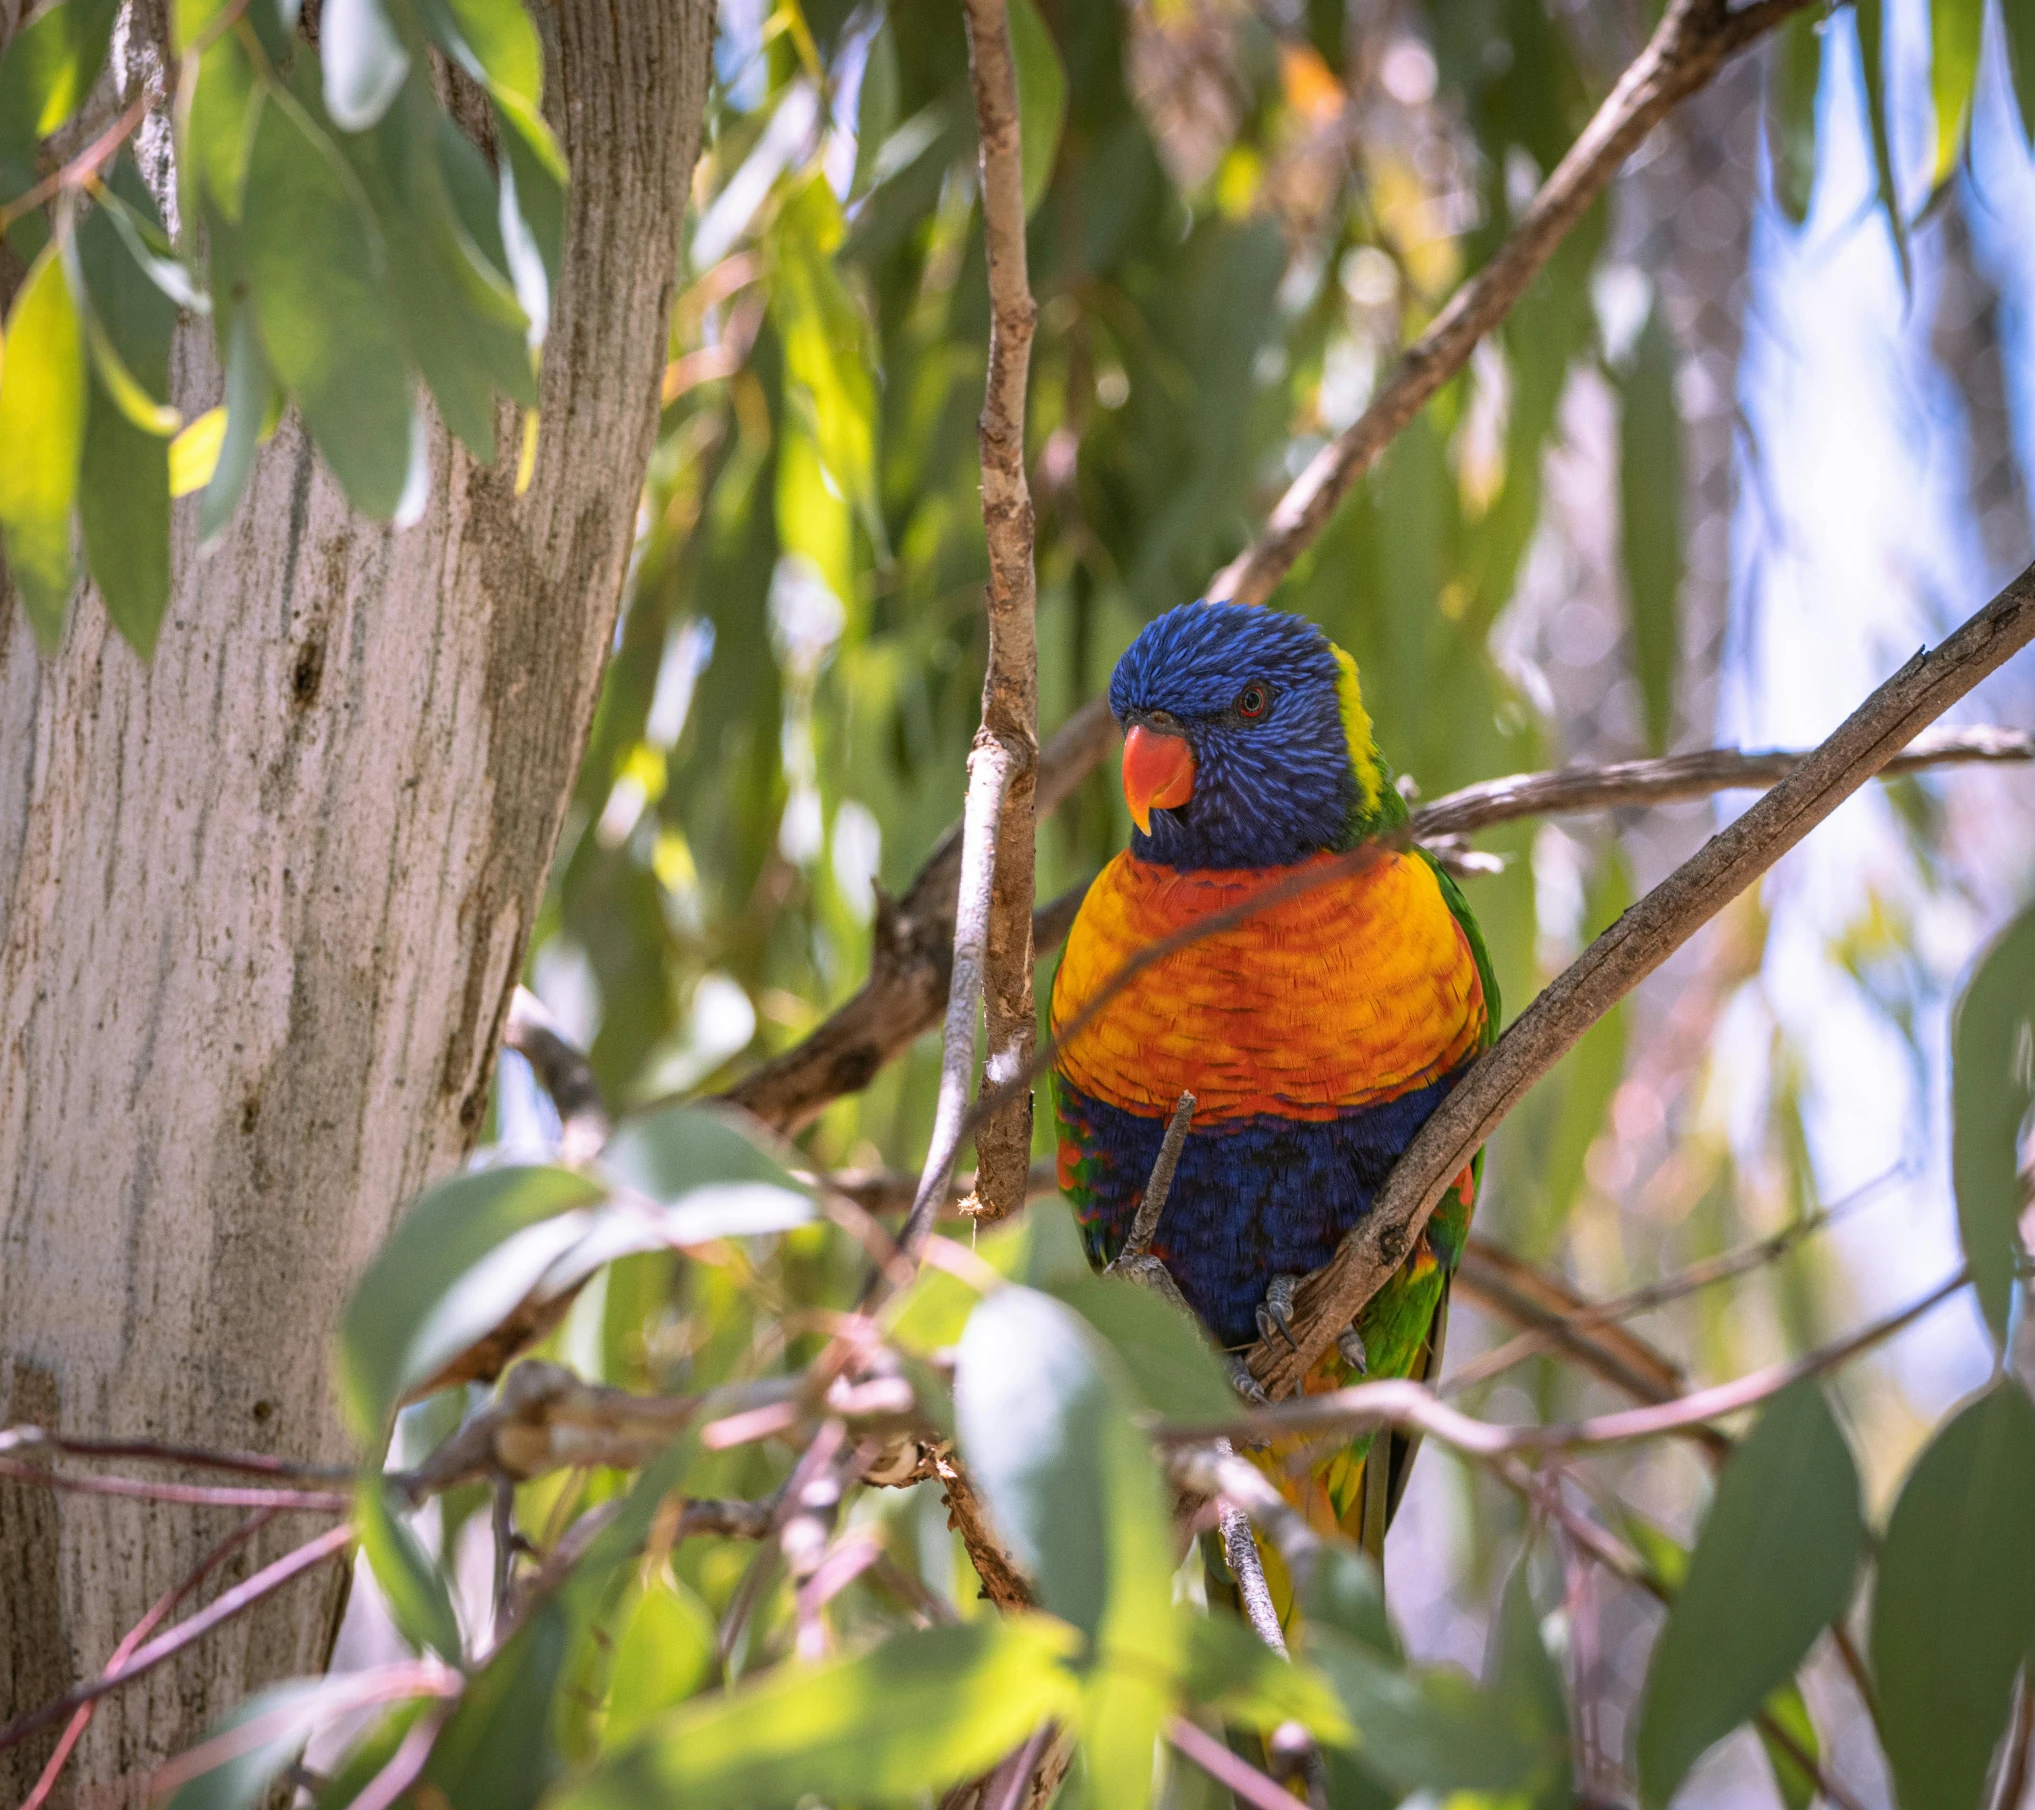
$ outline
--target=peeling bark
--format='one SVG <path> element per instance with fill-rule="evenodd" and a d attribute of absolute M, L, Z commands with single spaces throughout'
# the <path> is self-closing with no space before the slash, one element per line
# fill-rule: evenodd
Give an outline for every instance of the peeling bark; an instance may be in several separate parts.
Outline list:
<path fill-rule="evenodd" d="M 498 1041 L 610 646 L 641 480 L 651 447 L 681 222 L 703 114 L 713 20 L 709 0 L 620 9 L 567 0 L 548 12 L 557 121 L 573 171 L 571 224 L 545 359 L 541 441 L 528 494 L 514 495 L 514 454 L 485 470 L 436 430 L 430 507 L 403 533 L 353 516 L 292 417 L 263 452 L 235 525 L 203 561 L 194 548 L 195 498 L 176 506 L 171 610 L 152 666 L 116 638 L 95 598 L 81 597 L 59 658 L 39 661 L 22 614 L 0 587 L 0 1418 L 335 1461 L 352 1456 L 333 1407 L 328 1344 L 345 1291 L 407 1198 L 463 1158 L 481 1125 Z M 100 1667 L 122 1634 L 225 1530 L 217 1515 L 91 1498 L 50 1499 L 0 1485 L 0 1722 Z M 338 1587 L 304 1585 L 102 1707 L 73 1765 L 73 1789 L 122 1782 L 95 1802 L 142 1802 L 148 1768 L 256 1684 L 321 1665 Z M 174 389 L 187 414 L 216 401 L 221 383 L 203 324 L 179 334 Z M 24 1791 L 47 1744 L 0 1758 L 0 1800 Z M 236 1561 L 248 1571 L 305 1534 L 279 1525 Z"/>

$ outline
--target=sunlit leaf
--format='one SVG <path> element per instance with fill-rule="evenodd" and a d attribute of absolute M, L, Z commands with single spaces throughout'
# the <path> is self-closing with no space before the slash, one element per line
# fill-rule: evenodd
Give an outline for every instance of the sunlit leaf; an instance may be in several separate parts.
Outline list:
<path fill-rule="evenodd" d="M 1871 1659 L 1879 1694 L 1880 1730 L 1903 1810 L 1977 1810 L 1992 1752 L 2008 1719 L 2012 1683 L 2035 1635 L 2035 1546 L 2028 1538 L 2029 1504 L 2035 1501 L 2035 1412 L 2019 1385 L 2005 1380 L 1960 1410 L 1935 1436 L 1905 1481 L 1881 1546 L 1873 1605 Z"/>
<path fill-rule="evenodd" d="M 1638 1738 L 1639 1773 L 1646 1801 L 1664 1805 L 1701 1753 L 1749 1718 L 1793 1675 L 1821 1631 L 1842 1616 L 1850 1598 L 1864 1534 L 1857 1469 L 1817 1381 L 1810 1378 L 1775 1398 L 1724 1469 L 1683 1584 L 1676 1595 L 1649 1669 Z"/>
<path fill-rule="evenodd" d="M 1641 691 L 1649 745 L 1656 754 L 1665 752 L 1671 729 L 1679 650 L 1679 594 L 1683 575 L 1682 508 L 1683 495 L 1682 426 L 1675 390 L 1678 356 L 1658 306 L 1642 330 L 1622 390 L 1620 480 L 1622 546 L 1635 674 Z"/>
<path fill-rule="evenodd" d="M 13 36 L 0 60 L 0 136 L 31 142 L 49 135 L 69 120 L 83 102 L 105 60 L 120 0 L 60 0 L 43 8 Z"/>
<path fill-rule="evenodd" d="M 379 121 L 405 82 L 411 59 L 381 0 L 327 0 L 320 17 L 319 46 L 326 108 L 335 123 L 346 131 L 361 132 Z"/>
<path fill-rule="evenodd" d="M 1799 1685 L 1792 1679 L 1774 1692 L 1762 1706 L 1763 1719 L 1757 1731 L 1786 1810 L 1810 1810 L 1820 1788 L 1814 1774 L 1803 1767 L 1801 1756 L 1813 1763 L 1821 1760 L 1822 1746 Z M 1798 1751 L 1790 1752 L 1782 1736 Z"/>
<path fill-rule="evenodd" d="M 169 450 L 169 471 L 170 493 L 173 498 L 187 495 L 206 487 L 216 469 L 225 435 L 227 410 L 222 404 L 206 411 L 191 422 L 172 439 Z"/>
<path fill-rule="evenodd" d="M 1817 148 L 1817 105 L 1822 69 L 1822 35 L 1815 9 L 1805 9 L 1785 21 L 1777 31 L 1766 74 L 1765 112 L 1767 140 L 1776 201 L 1787 220 L 1798 226 L 1806 220 L 1812 200 Z"/>
<path fill-rule="evenodd" d="M 537 118 L 543 72 L 542 47 L 522 0 L 421 0 L 419 11 L 428 32 L 442 50 L 499 99 L 515 105 L 523 118 Z"/>
<path fill-rule="evenodd" d="M 1034 0 L 1009 0 L 1007 12 L 1014 59 L 1019 116 L 1024 207 L 1027 218 L 1037 210 L 1050 185 L 1066 115 L 1067 81 L 1059 50 Z"/>
<path fill-rule="evenodd" d="M 301 107 L 277 95 L 265 105 L 255 134 L 245 208 L 245 255 L 263 344 L 273 373 L 296 398 L 308 429 L 354 506 L 372 518 L 389 520 L 402 498 L 410 464 L 411 398 L 407 367 L 384 285 L 385 253 L 338 153 Z"/>
<path fill-rule="evenodd" d="M 0 444 L 8 454 L 0 463 L 0 522 L 9 567 L 35 633 L 46 650 L 54 651 L 62 636 L 65 611 L 75 579 L 72 519 L 85 437 L 88 397 L 83 327 L 56 247 L 46 249 L 23 281 L 7 317 L 0 363 Z"/>
<path fill-rule="evenodd" d="M 2026 1260 L 2019 1224 L 2030 1194 L 2021 1172 L 2022 1141 L 2035 1100 L 2035 907 L 2024 910 L 1979 958 L 1958 1004 L 1952 1029 L 1953 1165 L 1960 1235 L 1981 1309 L 1996 1339 L 2005 1342 L 2017 1266 Z"/>
<path fill-rule="evenodd" d="M 379 1475 L 369 1475 L 356 1487 L 354 1517 L 362 1548 L 399 1632 L 418 1651 L 430 1650 L 455 1666 L 464 1658 L 460 1629 L 446 1581 L 401 1518 Z"/>
<path fill-rule="evenodd" d="M 652 1723 L 643 1738 L 558 1795 L 557 1810 L 643 1810 L 680 1802 L 690 1810 L 738 1810 L 814 1797 L 829 1801 L 885 1802 L 915 1798 L 984 1770 L 1048 1719 L 1068 1712 L 1075 1684 L 1064 1663 L 1078 1641 L 1068 1628 L 1043 1617 L 1024 1616 L 896 1635 L 862 1655 L 813 1666 L 787 1663 L 736 1689 L 697 1698 Z"/>
<path fill-rule="evenodd" d="M 648 1198 L 673 1209 L 663 1224 L 671 1243 L 700 1243 L 713 1238 L 779 1232 L 815 1216 L 809 1191 L 750 1133 L 754 1126 L 736 1114 L 709 1106 L 672 1104 L 623 1122 L 602 1156 L 607 1170 Z"/>
<path fill-rule="evenodd" d="M 1935 119 L 1935 154 L 1931 188 L 1942 184 L 1954 173 L 1968 130 L 1977 77 L 1985 9 L 1983 0 L 1931 0 L 1929 11 L 1931 30 L 1931 90 Z"/>
<path fill-rule="evenodd" d="M 603 1741 L 609 1751 L 625 1747 L 646 1731 L 657 1716 L 690 1698 L 712 1678 L 716 1661 L 716 1621 L 692 1589 L 661 1573 L 639 1592 L 616 1638 Z"/>
<path fill-rule="evenodd" d="M 584 1235 L 584 1222 L 550 1224 L 602 1197 L 598 1184 L 572 1171 L 538 1167 L 503 1167 L 462 1175 L 426 1192 L 403 1217 L 356 1286 L 342 1321 L 338 1370 L 341 1399 L 358 1439 L 375 1441 L 400 1397 L 501 1320 L 525 1295 L 561 1251 Z M 541 1226 L 556 1235 L 518 1243 L 517 1235 Z"/>

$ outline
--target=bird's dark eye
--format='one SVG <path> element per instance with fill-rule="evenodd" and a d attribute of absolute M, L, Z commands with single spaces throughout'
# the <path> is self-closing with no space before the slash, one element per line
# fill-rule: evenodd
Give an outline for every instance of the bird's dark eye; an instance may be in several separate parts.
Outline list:
<path fill-rule="evenodd" d="M 1271 701 L 1270 689 L 1261 683 L 1252 683 L 1244 688 L 1237 697 L 1235 707 L 1238 715 L 1247 721 L 1261 719 L 1269 709 Z"/>

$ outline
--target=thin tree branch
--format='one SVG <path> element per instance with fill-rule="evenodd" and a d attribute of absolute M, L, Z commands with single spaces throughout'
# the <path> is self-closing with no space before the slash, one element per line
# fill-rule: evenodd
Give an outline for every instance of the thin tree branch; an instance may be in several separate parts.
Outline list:
<path fill-rule="evenodd" d="M 139 1479 L 55 1472 L 37 1464 L 0 1458 L 0 1476 L 20 1484 L 54 1491 L 194 1506 L 243 1508 L 279 1512 L 315 1512 L 347 1514 L 353 1505 L 350 1495 L 334 1491 L 303 1491 L 251 1486 L 199 1486 Z"/>
<path fill-rule="evenodd" d="M 301 1463 L 254 1452 L 200 1448 L 143 1440 L 118 1440 L 69 1435 L 30 1424 L 0 1429 L 0 1454 L 40 1451 L 79 1458 L 132 1460 L 307 1482 L 351 1482 L 357 1474 L 352 1468 Z"/>
<path fill-rule="evenodd" d="M 952 1454 L 941 1454 L 936 1461 L 936 1470 L 950 1514 L 950 1525 L 961 1535 L 986 1596 L 998 1609 L 1010 1612 L 1035 1607 L 1036 1597 L 1030 1581 L 1005 1549 L 964 1469 Z"/>
<path fill-rule="evenodd" d="M 1730 13 L 1722 0 L 1673 0 L 1641 55 L 1629 66 L 1489 263 L 1457 290 L 1421 336 L 1407 349 L 1359 418 L 1319 452 L 1279 502 L 1258 538 L 1210 584 L 1209 596 L 1263 603 L 1329 521 L 1337 507 L 1391 441 L 1469 359 L 1477 343 L 1496 328 L 1651 128 L 1684 98 L 1706 85 L 1729 55 L 1807 1 L 1771 0 Z"/>
<path fill-rule="evenodd" d="M 1250 1368 L 1275 1398 L 1292 1392 L 1338 1331 L 1358 1314 L 1414 1247 L 1437 1200 L 1512 1107 L 1599 1018 L 1973 687 L 2035 637 L 2035 566 L 2031 566 L 1932 652 L 1919 653 L 1873 693 L 1808 758 L 1620 918 L 1508 1028 L 1432 1115 L 1394 1168 L 1376 1200 L 1330 1261 L 1298 1290 L 1295 1351 L 1260 1340 L 1249 1355 Z"/>
<path fill-rule="evenodd" d="M 991 315 L 985 400 L 979 423 L 983 516 L 989 563 L 987 602 L 989 644 L 978 745 L 993 737 L 1009 764 L 998 832 L 984 971 L 987 1089 L 1027 1070 L 1036 1033 L 1032 945 L 1038 721 L 1034 515 L 1025 469 L 1026 391 L 1036 312 L 1028 281 L 1020 130 L 1014 57 L 1004 0 L 965 0 L 970 70 L 979 130 L 979 157 Z M 1023 1206 L 1033 1121 L 1029 1098 L 1014 1098 L 977 1130 L 978 1173 L 973 1215 L 986 1221 L 1004 1217 Z"/>
<path fill-rule="evenodd" d="M 1962 1269 L 1913 1303 L 1821 1350 L 1667 1402 L 1567 1423 L 1500 1425 L 1467 1416 L 1441 1402 L 1428 1386 L 1401 1379 L 1386 1379 L 1252 1409 L 1227 1422 L 1195 1428 L 1160 1426 L 1154 1436 L 1168 1444 L 1218 1438 L 1260 1441 L 1290 1437 L 1359 1433 L 1390 1425 L 1416 1429 L 1472 1457 L 1487 1458 L 1514 1452 L 1564 1450 L 1621 1444 L 1681 1432 L 1753 1406 L 1803 1378 L 1827 1373 L 1892 1337 L 1965 1286 L 1970 1276 Z"/>
<path fill-rule="evenodd" d="M 1178 1163 L 1191 1123 L 1197 1100 L 1191 1092 L 1182 1093 L 1172 1116 L 1123 1247 L 1109 1267 L 1127 1266 L 1148 1255 L 1167 1200 Z"/>
<path fill-rule="evenodd" d="M 1165 1739 L 1180 1755 L 1257 1810 L 1294 1810 L 1296 1801 L 1281 1785 L 1231 1751 L 1227 1746 L 1185 1717 L 1174 1715 L 1166 1726 Z"/>
<path fill-rule="evenodd" d="M 212 1601 L 208 1606 L 135 1651 L 118 1671 L 110 1670 L 0 1728 L 0 1752 L 10 1748 L 40 1728 L 129 1683 L 177 1655 L 288 1582 L 343 1553 L 355 1538 L 351 1526 L 342 1524 L 292 1551 Z"/>
<path fill-rule="evenodd" d="M 133 1654 L 216 1567 L 264 1528 L 274 1517 L 276 1511 L 264 1509 L 252 1515 L 210 1549 L 187 1576 L 157 1600 L 119 1642 L 101 1674 L 116 1675 Z M 48 1801 L 69 1758 L 95 1714 L 96 1703 L 88 1703 L 77 1709 L 20 1810 L 40 1810 Z"/>

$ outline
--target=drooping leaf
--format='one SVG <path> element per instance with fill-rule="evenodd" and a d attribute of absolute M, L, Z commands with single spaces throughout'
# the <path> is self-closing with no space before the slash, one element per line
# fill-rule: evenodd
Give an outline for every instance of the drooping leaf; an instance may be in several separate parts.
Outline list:
<path fill-rule="evenodd" d="M 264 100 L 252 62 L 237 36 L 228 32 L 203 52 L 192 92 L 183 150 L 212 203 L 229 222 L 240 221 L 249 163 Z"/>
<path fill-rule="evenodd" d="M 899 61 L 895 37 L 887 16 L 869 41 L 857 103 L 856 134 L 856 164 L 849 188 L 850 198 L 861 196 L 871 185 L 879 151 L 897 125 L 900 100 Z"/>
<path fill-rule="evenodd" d="M 1335 1542 L 1324 1547 L 1301 1598 L 1307 1625 L 1329 1627 L 1392 1662 L 1400 1658 L 1400 1645 L 1386 1613 L 1382 1581 L 1376 1566 L 1369 1556 L 1350 1546 Z"/>
<path fill-rule="evenodd" d="M 421 1784 L 440 1793 L 449 1810 L 531 1810 L 560 1772 L 563 1764 L 554 1739 L 554 1706 L 563 1667 L 569 1630 L 566 1612 L 556 1599 L 538 1607 L 470 1683 L 435 1741 Z M 417 1800 L 431 1802 L 420 1789 Z"/>
<path fill-rule="evenodd" d="M 388 520 L 398 509 L 410 465 L 412 404 L 405 358 L 385 292 L 385 251 L 341 156 L 305 110 L 278 92 L 263 108 L 255 133 L 245 207 L 245 253 L 255 312 L 271 369 L 297 400 L 306 425 L 354 506 L 375 519 Z"/>
<path fill-rule="evenodd" d="M 1518 1728 L 1549 1755 L 1544 1768 L 1544 1783 L 1532 1800 L 1534 1810 L 1567 1810 L 1574 1801 L 1569 1709 L 1562 1674 L 1546 1647 L 1531 1592 L 1526 1553 L 1522 1552 L 1508 1579 L 1494 1624 L 1486 1669 L 1486 1688 Z"/>
<path fill-rule="evenodd" d="M 465 1658 L 459 1624 L 446 1581 L 402 1519 L 379 1474 L 364 1476 L 355 1492 L 354 1519 L 360 1543 L 399 1632 L 417 1651 L 431 1650 L 452 1665 L 459 1665 Z"/>
<path fill-rule="evenodd" d="M 1983 0 L 1931 0 L 1929 11 L 1931 30 L 1931 90 L 1935 119 L 1935 151 L 1931 189 L 1947 181 L 1954 172 L 1968 132 L 1977 77 L 1985 9 Z"/>
<path fill-rule="evenodd" d="M 252 470 L 255 452 L 271 407 L 274 383 L 257 331 L 253 309 L 244 302 L 235 310 L 228 335 L 225 414 L 200 506 L 199 535 L 201 544 L 211 543 L 229 525 Z"/>
<path fill-rule="evenodd" d="M 501 101 L 514 106 L 524 119 L 539 119 L 543 65 L 541 44 L 522 0 L 421 0 L 419 10 L 427 31 L 442 50 Z"/>
<path fill-rule="evenodd" d="M 267 1801 L 275 1783 L 299 1755 L 315 1726 L 358 1694 L 357 1681 L 344 1676 L 295 1680 L 264 1690 L 247 1699 L 207 1732 L 206 1744 L 222 1739 L 221 1763 L 191 1777 L 164 1803 L 163 1810 L 251 1810 Z"/>
<path fill-rule="evenodd" d="M 2035 146 L 2035 10 L 2010 0 L 2001 9 L 2012 84 L 2024 132 Z"/>
<path fill-rule="evenodd" d="M 711 1238 L 777 1231 L 813 1218 L 810 1191 L 752 1134 L 740 1116 L 711 1106 L 681 1104 L 657 1108 L 622 1123 L 602 1156 L 611 1173 L 653 1201 L 673 1208 L 690 1230 L 675 1242 L 703 1242 Z"/>
<path fill-rule="evenodd" d="M 1767 70 L 1765 101 L 1766 134 L 1776 201 L 1785 217 L 1797 227 L 1805 222 L 1812 202 L 1817 147 L 1817 105 L 1822 69 L 1822 36 L 1814 9 L 1795 13 L 1778 30 Z"/>
<path fill-rule="evenodd" d="M 59 0 L 45 7 L 14 35 L 0 59 L 0 137 L 30 145 L 60 128 L 82 104 L 105 60 L 120 0 Z"/>
<path fill-rule="evenodd" d="M 401 1396 L 501 1320 L 566 1246 L 585 1235 L 583 1219 L 559 1227 L 551 1223 L 600 1199 L 600 1185 L 572 1171 L 540 1167 L 501 1167 L 460 1176 L 424 1193 L 402 1219 L 356 1286 L 342 1321 L 338 1370 L 341 1399 L 357 1438 L 375 1441 Z M 516 1237 L 540 1226 L 556 1234 L 531 1244 Z"/>
<path fill-rule="evenodd" d="M 173 425 L 178 417 L 155 399 L 167 395 L 170 344 L 176 318 L 175 304 L 135 261 L 114 218 L 105 208 L 94 207 L 74 228 L 79 280 L 90 299 L 92 334 L 103 346 L 88 407 L 79 512 L 88 563 L 113 622 L 144 659 L 152 653 L 169 592 L 169 441 L 134 418 L 153 409 Z M 114 392 L 115 371 L 141 392 L 124 403 Z"/>
<path fill-rule="evenodd" d="M 631 1744 L 649 1729 L 655 1718 L 696 1694 L 714 1675 L 717 1622 L 692 1589 L 661 1573 L 639 1593 L 617 1635 L 602 1740 L 603 1748 L 613 1752 Z"/>
<path fill-rule="evenodd" d="M 2005 1342 L 2017 1265 L 2026 1259 L 2018 1225 L 2029 1200 L 2021 1169 L 2022 1140 L 2035 1099 L 2035 908 L 2028 908 L 1980 956 L 1957 1007 L 1952 1033 L 1953 1165 L 1960 1235 L 1981 1309 L 1997 1341 Z"/>
<path fill-rule="evenodd" d="M 0 362 L 0 444 L 7 452 L 0 464 L 0 526 L 11 573 L 40 643 L 52 653 L 61 640 L 66 608 L 75 579 L 72 520 L 84 444 L 88 404 L 83 326 L 56 246 L 44 250 L 22 284 L 7 318 Z"/>
<path fill-rule="evenodd" d="M 563 252 L 565 223 L 565 181 L 562 161 L 540 117 L 512 112 L 498 101 L 501 144 L 507 155 L 500 169 L 500 230 L 508 270 L 518 301 L 529 321 L 532 346 L 542 342 L 550 317 L 550 299 L 556 285 Z"/>
<path fill-rule="evenodd" d="M 641 1739 L 559 1794 L 557 1810 L 647 1810 L 654 1805 L 683 1803 L 690 1810 L 739 1810 L 815 1797 L 826 1801 L 891 1802 L 916 1798 L 984 1770 L 1045 1720 L 1068 1713 L 1075 1683 L 1065 1664 L 1078 1640 L 1064 1625 L 1039 1616 L 1021 1616 L 896 1635 L 859 1656 L 811 1666 L 789 1662 L 736 1689 L 694 1699 L 652 1723 Z"/>
<path fill-rule="evenodd" d="M 1223 1419 L 1236 1412 L 1237 1398 L 1199 1327 L 1158 1294 L 1129 1281 L 1088 1275 L 1056 1282 L 1048 1290 L 1078 1313 L 1112 1346 L 1144 1404 L 1169 1420 L 1191 1423 Z"/>
<path fill-rule="evenodd" d="M 1993 1749 L 2008 1720 L 2012 1682 L 2035 1637 L 2035 1545 L 2028 1540 L 2029 1504 L 2035 1501 L 2035 1412 L 2019 1385 L 2004 1380 L 1958 1411 L 1927 1446 L 1902 1487 L 1881 1548 L 1871 1630 L 1871 1659 L 1879 1694 L 1881 1732 L 1903 1810 L 1977 1810 Z"/>
<path fill-rule="evenodd" d="M 1777 1396 L 1729 1461 L 1651 1662 L 1641 1713 L 1638 1754 L 1642 1791 L 1648 1803 L 1665 1804 L 1700 1754 L 1753 1715 L 1797 1670 L 1820 1631 L 1842 1616 L 1852 1591 L 1864 1531 L 1856 1466 L 1817 1382 L 1811 1378 Z"/>
<path fill-rule="evenodd" d="M 319 44 L 325 106 L 333 121 L 344 130 L 357 133 L 376 125 L 400 91 L 411 67 L 411 57 L 381 0 L 327 0 L 320 17 Z"/>
<path fill-rule="evenodd" d="M 1912 273 L 1907 226 L 1893 164 L 1888 119 L 1884 38 L 1884 0 L 1856 0 L 1854 14 L 1863 78 L 1863 87 L 1880 207 L 1888 225 L 1904 290 L 1912 290 Z"/>
<path fill-rule="evenodd" d="M 1803 1766 L 1803 1757 L 1813 1764 L 1820 1762 L 1823 1748 L 1798 1683 L 1791 1679 L 1771 1695 L 1762 1706 L 1763 1718 L 1757 1730 L 1785 1810 L 1810 1810 L 1820 1790 L 1814 1773 Z"/>
<path fill-rule="evenodd" d="M 1066 116 L 1067 80 L 1059 50 L 1034 0 L 1009 0 L 1008 11 L 1018 102 L 1024 208 L 1027 218 L 1036 212 L 1050 185 Z"/>
<path fill-rule="evenodd" d="M 1656 754 L 1664 753 L 1671 730 L 1679 649 L 1679 595 L 1683 573 L 1681 420 L 1674 389 L 1679 359 L 1658 306 L 1642 330 L 1622 388 L 1620 484 L 1623 557 L 1635 673 L 1642 696 L 1649 745 Z"/>

